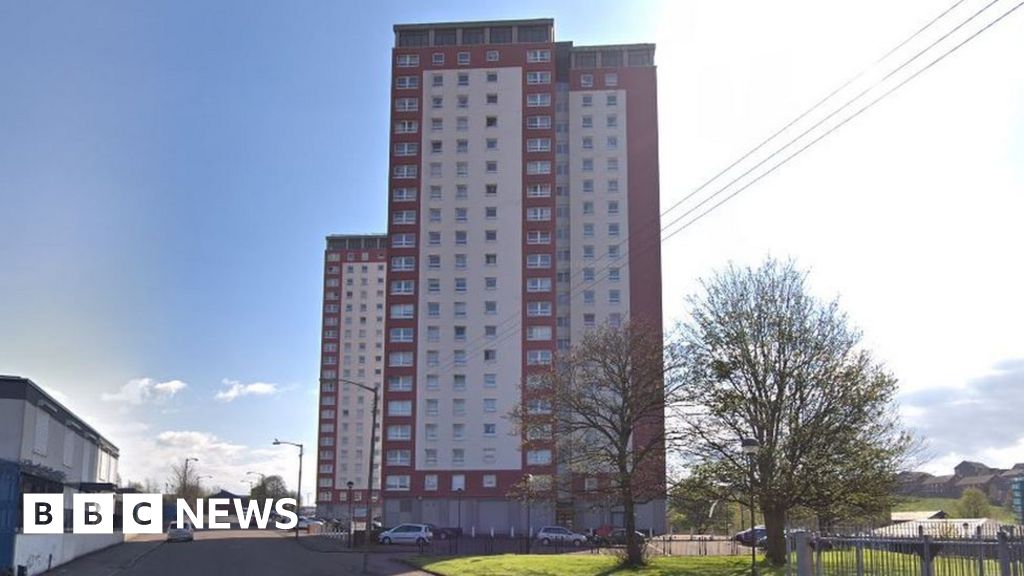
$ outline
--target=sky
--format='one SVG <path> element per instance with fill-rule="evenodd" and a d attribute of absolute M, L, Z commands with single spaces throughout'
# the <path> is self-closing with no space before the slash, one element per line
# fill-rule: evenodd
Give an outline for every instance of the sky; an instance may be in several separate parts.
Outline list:
<path fill-rule="evenodd" d="M 0 373 L 23 375 L 43 386 L 119 446 L 123 479 L 165 481 L 171 464 L 193 455 L 208 484 L 242 492 L 248 471 L 296 477 L 297 450 L 271 444 L 274 438 L 307 444 L 303 494 L 313 492 L 319 326 L 324 235 L 384 231 L 386 203 L 389 63 L 393 23 L 555 17 L 557 39 L 583 44 L 656 42 L 658 64 L 662 208 L 671 206 L 948 7 L 953 0 L 722 2 L 377 2 L 358 11 L 340 2 L 100 2 L 83 3 L 41 1 L 0 3 Z M 931 459 L 922 468 L 940 474 L 965 457 L 1004 467 L 1024 460 L 1024 393 L 1024 278 L 1020 255 L 1024 240 L 1024 67 L 1019 66 L 1024 8 L 666 243 L 663 255 L 666 324 L 686 318 L 686 296 L 699 290 L 698 280 L 731 262 L 755 265 L 768 255 L 793 259 L 810 273 L 810 288 L 822 299 L 838 298 L 870 348 L 901 380 L 901 406 L 908 423 L 928 439 Z M 935 29 L 944 32 L 985 4 L 964 0 Z M 665 218 L 666 223 L 730 181 L 718 180 Z M 984 24 L 1013 5 L 1000 0 L 977 20 Z M 933 32 L 895 55 L 908 56 L 939 36 Z M 867 86 L 884 68 L 871 70 L 856 86 Z M 981 27 L 972 23 L 951 41 Z"/>

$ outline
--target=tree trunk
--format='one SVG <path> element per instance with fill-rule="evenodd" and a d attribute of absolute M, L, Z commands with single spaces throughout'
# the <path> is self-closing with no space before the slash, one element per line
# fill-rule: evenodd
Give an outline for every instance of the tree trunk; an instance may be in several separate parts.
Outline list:
<path fill-rule="evenodd" d="M 623 500 L 624 525 L 627 550 L 626 567 L 638 567 L 643 565 L 643 556 L 639 541 L 636 536 L 635 505 L 632 490 L 627 490 Z"/>
<path fill-rule="evenodd" d="M 786 511 L 777 505 L 769 504 L 762 506 L 767 536 L 766 558 L 772 565 L 783 565 L 786 561 L 785 523 Z"/>

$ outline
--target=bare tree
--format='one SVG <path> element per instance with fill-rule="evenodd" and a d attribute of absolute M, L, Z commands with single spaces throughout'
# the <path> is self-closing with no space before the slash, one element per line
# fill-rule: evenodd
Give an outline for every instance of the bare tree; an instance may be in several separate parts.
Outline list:
<path fill-rule="evenodd" d="M 887 504 L 896 476 L 915 442 L 900 424 L 894 399 L 897 389 L 896 379 L 860 347 L 861 334 L 850 327 L 836 302 L 824 304 L 805 293 L 805 275 L 792 264 L 768 260 L 756 270 L 730 267 L 703 284 L 705 294 L 690 298 L 693 319 L 683 328 L 681 343 L 685 367 L 682 379 L 686 410 L 677 417 L 685 442 L 688 461 L 728 497 L 754 493 L 765 520 L 768 536 L 767 558 L 775 564 L 785 559 L 784 526 L 787 512 L 797 507 L 811 508 L 825 525 L 848 513 L 869 512 Z M 740 451 L 740 440 L 754 438 L 761 448 L 749 462 Z"/>
<path fill-rule="evenodd" d="M 528 402 L 512 416 L 519 425 L 526 450 L 536 442 L 554 443 L 560 466 L 574 477 L 596 478 L 599 482 L 589 493 L 596 498 L 606 498 L 622 507 L 627 541 L 626 565 L 635 566 L 643 563 L 641 544 L 636 536 L 635 508 L 638 503 L 664 497 L 666 433 L 664 419 L 666 403 L 677 395 L 676 379 L 671 376 L 673 354 L 666 352 L 660 328 L 635 323 L 618 327 L 604 326 L 588 332 L 571 352 L 559 358 L 555 366 L 546 376 L 528 384 Z"/>
<path fill-rule="evenodd" d="M 172 492 L 176 497 L 185 499 L 189 501 L 194 501 L 202 496 L 199 479 L 199 475 L 195 467 L 188 467 L 183 464 L 173 464 L 171 467 L 171 474 L 169 480 Z"/>

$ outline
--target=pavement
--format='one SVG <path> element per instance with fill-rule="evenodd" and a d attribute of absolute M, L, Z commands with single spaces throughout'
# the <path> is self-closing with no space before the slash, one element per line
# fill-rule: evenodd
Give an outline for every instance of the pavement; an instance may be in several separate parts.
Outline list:
<path fill-rule="evenodd" d="M 314 544 L 315 536 L 303 536 L 296 540 L 291 532 L 272 530 L 214 530 L 197 532 L 193 542 L 165 543 L 163 535 L 143 536 L 83 557 L 47 572 L 45 576 L 208 576 L 248 575 L 329 576 L 362 574 L 363 554 Z M 413 553 L 415 548 L 367 554 L 368 573 L 380 576 L 428 576 L 423 572 L 413 569 L 400 561 L 401 557 Z"/>

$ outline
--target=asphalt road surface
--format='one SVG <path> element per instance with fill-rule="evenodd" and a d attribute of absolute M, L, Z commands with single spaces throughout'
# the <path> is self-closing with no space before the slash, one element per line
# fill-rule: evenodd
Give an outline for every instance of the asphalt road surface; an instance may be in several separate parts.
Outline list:
<path fill-rule="evenodd" d="M 288 534 L 270 530 L 197 531 L 194 542 L 164 543 L 162 535 L 140 538 L 84 557 L 48 572 L 46 576 L 227 576 L 237 575 L 266 576 L 277 575 L 300 576 L 332 576 L 361 574 L 363 555 L 355 553 L 319 551 L 296 540 Z M 369 573 L 386 576 L 414 576 L 423 574 L 395 560 L 395 556 L 410 552 L 394 550 L 397 554 L 377 552 L 369 555 Z"/>

